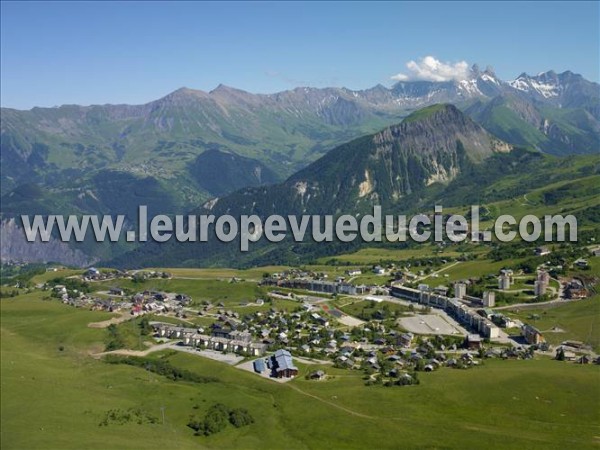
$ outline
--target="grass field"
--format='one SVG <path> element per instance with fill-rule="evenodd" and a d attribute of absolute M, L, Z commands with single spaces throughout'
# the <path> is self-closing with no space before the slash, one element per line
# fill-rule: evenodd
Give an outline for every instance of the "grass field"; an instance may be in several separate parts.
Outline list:
<path fill-rule="evenodd" d="M 508 316 L 520 319 L 524 322 L 533 324 L 543 333 L 546 340 L 553 345 L 559 344 L 567 339 L 582 341 L 592 346 L 596 352 L 600 352 L 600 294 L 594 297 L 560 306 L 529 309 L 513 309 L 506 311 Z M 560 328 L 563 332 L 551 332 L 554 327 Z M 532 315 L 536 315 L 537 319 L 532 319 Z"/>
<path fill-rule="evenodd" d="M 511 268 L 515 269 L 521 260 L 515 259 L 509 264 L 505 261 L 501 261 L 497 262 L 486 259 L 476 259 L 476 260 L 460 262 L 452 266 L 448 265 L 447 268 L 442 267 L 443 271 L 440 273 L 438 278 L 429 277 L 424 279 L 421 283 L 436 285 L 471 278 L 484 276 L 490 274 L 498 275 L 501 268 Z"/>
<path fill-rule="evenodd" d="M 444 251 L 440 251 L 434 248 L 430 245 L 422 245 L 416 248 L 406 249 L 374 248 L 365 248 L 353 253 L 330 257 L 321 258 L 319 261 L 323 263 L 327 261 L 334 260 L 342 263 L 374 265 L 385 261 L 403 261 L 412 258 L 422 258 L 434 256 L 445 257 L 453 257 L 460 256 L 459 252 L 452 250 Z"/>
<path fill-rule="evenodd" d="M 217 382 L 198 384 L 172 381 L 139 368 L 110 365 L 89 357 L 88 352 L 102 345 L 105 330 L 87 328 L 86 324 L 108 318 L 107 314 L 80 310 L 52 301 L 46 301 L 36 294 L 1 300 L 2 326 L 2 449 L 213 448 L 347 448 L 481 448 L 482 442 L 489 448 L 596 448 L 599 430 L 600 367 L 580 366 L 548 360 L 522 361 L 489 361 L 482 367 L 466 371 L 445 369 L 429 374 L 422 374 L 420 386 L 398 388 L 364 387 L 361 373 L 325 368 L 332 379 L 322 382 L 309 382 L 300 377 L 290 383 L 281 385 L 217 362 L 182 353 L 162 355 L 175 366 L 218 378 Z M 204 411 L 214 402 L 248 409 L 255 419 L 255 424 L 239 429 L 231 427 L 211 437 L 195 437 L 186 424 L 191 414 Z M 98 425 L 110 409 L 138 407 L 160 419 L 158 424 Z M 299 365 L 303 374 L 318 367 Z M 161 406 L 165 412 L 165 423 L 161 418 Z"/>
<path fill-rule="evenodd" d="M 234 277 L 248 280 L 259 281 L 265 272 L 279 272 L 290 268 L 286 266 L 265 266 L 251 269 L 242 270 L 223 268 L 208 268 L 204 269 L 182 268 L 177 268 L 157 269 L 157 270 L 169 272 L 176 277 L 201 278 L 208 279 L 230 279 Z"/>
<path fill-rule="evenodd" d="M 221 303 L 227 306 L 235 306 L 242 302 L 253 302 L 258 298 L 265 298 L 267 290 L 260 287 L 253 281 L 244 281 L 232 282 L 228 280 L 194 279 L 182 279 L 178 278 L 168 279 L 155 278 L 136 283 L 126 279 L 90 283 L 93 290 L 106 290 L 115 286 L 137 292 L 145 290 L 150 290 L 162 292 L 183 293 L 192 297 L 193 303 L 198 305 L 203 301 L 208 301 L 214 304 Z"/>

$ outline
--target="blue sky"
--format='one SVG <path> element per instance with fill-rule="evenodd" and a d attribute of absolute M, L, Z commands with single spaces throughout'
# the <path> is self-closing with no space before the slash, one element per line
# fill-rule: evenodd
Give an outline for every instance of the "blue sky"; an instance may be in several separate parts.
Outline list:
<path fill-rule="evenodd" d="M 268 3 L 52 2 L 1 2 L 1 105 L 20 109 L 65 104 L 142 103 L 156 99 L 182 86 L 205 90 L 212 90 L 220 83 L 259 93 L 273 92 L 300 86 L 343 86 L 355 89 L 367 88 L 379 83 L 391 86 L 393 74 L 408 73 L 406 62 L 431 55 L 440 60 L 454 64 L 461 61 L 493 66 L 501 79 L 513 79 L 522 72 L 533 74 L 551 69 L 561 71 L 569 69 L 595 81 L 599 80 L 599 3 L 549 2 L 488 2 L 362 3 L 358 2 L 306 3 L 298 2 Z"/>

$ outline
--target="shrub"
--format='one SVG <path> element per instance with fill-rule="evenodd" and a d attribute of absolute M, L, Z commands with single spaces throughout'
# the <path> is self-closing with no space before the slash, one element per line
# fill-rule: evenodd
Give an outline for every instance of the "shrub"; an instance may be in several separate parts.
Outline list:
<path fill-rule="evenodd" d="M 236 409 L 232 409 L 229 414 L 229 420 L 232 425 L 238 428 L 252 424 L 254 421 L 253 417 L 249 413 L 247 409 L 241 408 Z"/>

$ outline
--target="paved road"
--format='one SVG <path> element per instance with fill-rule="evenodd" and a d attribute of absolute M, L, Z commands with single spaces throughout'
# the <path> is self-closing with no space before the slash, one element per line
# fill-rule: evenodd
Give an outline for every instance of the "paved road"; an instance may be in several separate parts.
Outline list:
<path fill-rule="evenodd" d="M 502 306 L 493 308 L 493 310 L 504 310 L 516 308 L 531 309 L 535 309 L 540 307 L 549 306 L 558 306 L 582 300 L 572 300 L 560 299 L 550 300 L 550 301 L 535 303 L 521 303 Z"/>
<path fill-rule="evenodd" d="M 434 275 L 438 275 L 443 272 L 461 263 L 459 262 L 461 261 L 456 261 L 452 263 L 445 265 L 441 268 L 427 275 L 422 276 L 415 279 L 415 282 L 418 282 L 434 276 Z"/>

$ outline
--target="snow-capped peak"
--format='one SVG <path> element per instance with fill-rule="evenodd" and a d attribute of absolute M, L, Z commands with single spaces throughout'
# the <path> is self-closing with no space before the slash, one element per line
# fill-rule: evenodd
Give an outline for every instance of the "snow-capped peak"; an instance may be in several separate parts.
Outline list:
<path fill-rule="evenodd" d="M 494 83 L 495 84 L 500 85 L 500 83 L 496 77 L 491 74 L 485 73 L 485 72 L 481 75 L 481 79 L 485 81 Z"/>
<path fill-rule="evenodd" d="M 542 73 L 534 77 L 530 77 L 525 72 L 514 80 L 507 82 L 511 87 L 524 92 L 534 92 L 546 98 L 557 97 L 561 88 L 558 80 L 547 77 L 547 73 Z"/>
<path fill-rule="evenodd" d="M 477 82 L 478 80 L 474 78 L 475 79 L 461 80 L 459 83 L 459 89 L 460 89 L 464 91 L 469 95 L 482 95 L 482 94 L 478 87 Z"/>

